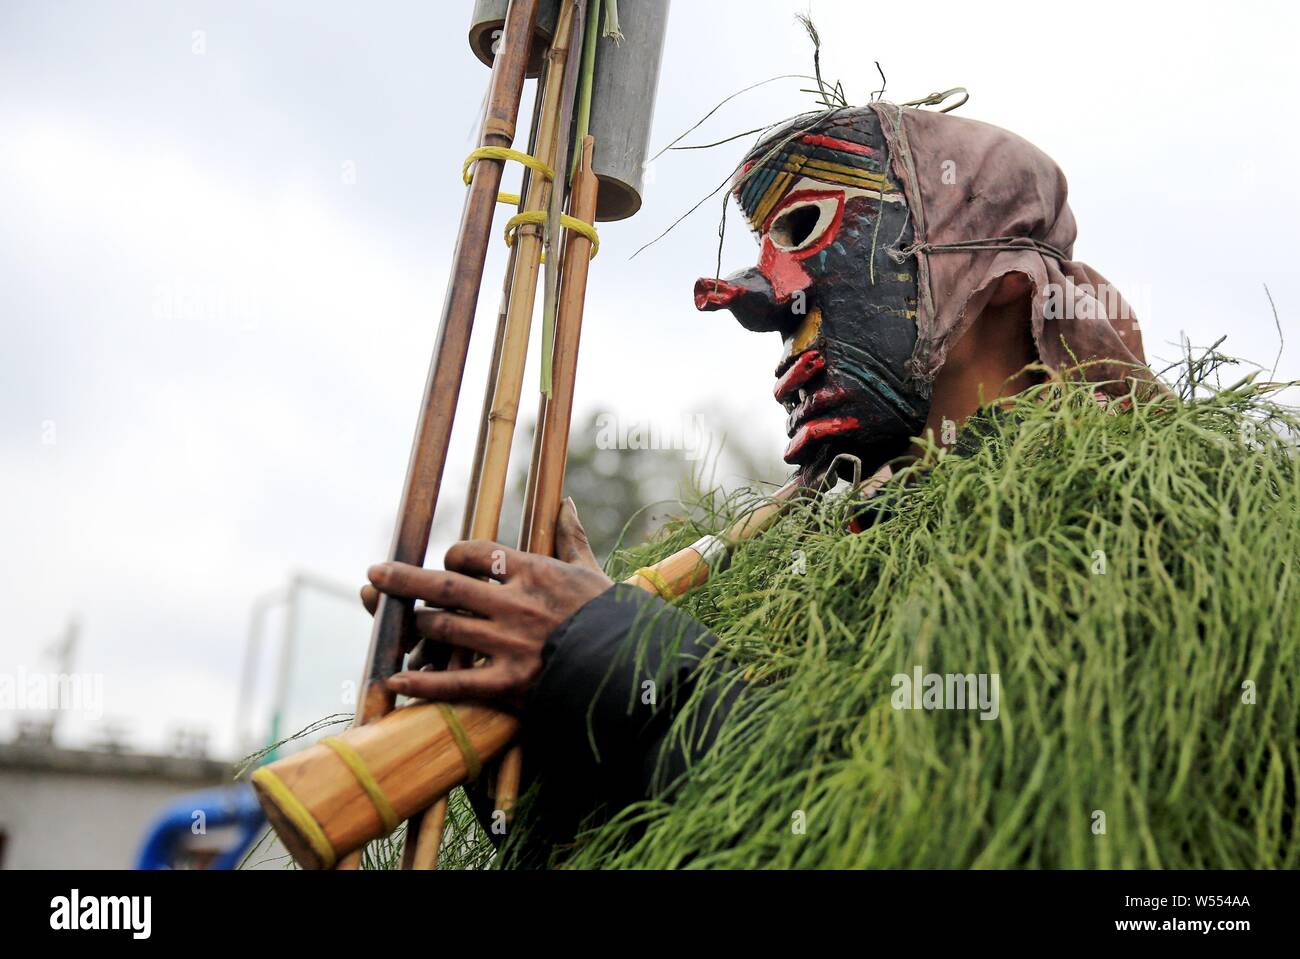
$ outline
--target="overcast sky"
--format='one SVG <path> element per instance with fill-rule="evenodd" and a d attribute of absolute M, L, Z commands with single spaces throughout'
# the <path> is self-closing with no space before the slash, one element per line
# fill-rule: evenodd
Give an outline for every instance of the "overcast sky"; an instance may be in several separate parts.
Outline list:
<path fill-rule="evenodd" d="M 105 715 L 123 720 L 139 747 L 157 746 L 176 724 L 206 727 L 226 749 L 250 602 L 300 568 L 355 585 L 387 546 L 464 192 L 459 177 L 489 75 L 465 43 L 470 2 L 0 2 L 0 422 L 1 672 L 50 668 L 39 654 L 74 613 L 83 625 L 76 668 L 104 674 Z M 1263 286 L 1268 283 L 1289 335 L 1279 373 L 1300 376 L 1297 266 L 1296 4 L 928 2 L 920 9 L 815 0 L 811 10 L 824 38 L 823 70 L 860 103 L 880 84 L 872 62 L 879 59 L 895 101 L 962 84 L 972 95 L 960 114 L 1009 127 L 1046 149 L 1067 172 L 1080 233 L 1075 253 L 1112 279 L 1140 311 L 1149 352 L 1171 358 L 1181 334 L 1271 366 L 1279 341 Z M 716 201 L 631 263 L 627 257 L 723 180 L 748 141 L 713 150 L 669 154 L 650 169 L 644 209 L 633 220 L 601 226 L 602 248 L 591 275 L 577 405 L 668 425 L 727 410 L 779 454 L 785 415 L 769 395 L 778 342 L 691 307 L 692 281 L 714 269 Z M 653 142 L 662 146 L 731 92 L 769 76 L 809 71 L 809 44 L 792 16 L 807 5 L 796 0 L 676 0 L 667 39 Z M 713 141 L 810 107 L 790 81 L 768 85 L 727 104 L 693 138 Z M 461 409 L 476 413 L 505 248 L 494 241 Z M 444 508 L 458 517 L 474 415 L 458 424 L 444 489 Z M 732 215 L 723 271 L 752 264 L 756 246 Z M 364 622 L 354 621 L 356 668 L 367 645 Z M 69 736 L 95 735 L 74 721 Z"/>

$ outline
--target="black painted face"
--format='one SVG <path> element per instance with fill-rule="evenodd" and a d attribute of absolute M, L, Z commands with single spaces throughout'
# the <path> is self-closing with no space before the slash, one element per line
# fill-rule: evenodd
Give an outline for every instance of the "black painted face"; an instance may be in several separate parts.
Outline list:
<path fill-rule="evenodd" d="M 914 259 L 896 264 L 885 251 L 911 242 L 912 230 L 901 188 L 890 178 L 889 156 L 876 114 L 868 108 L 842 110 L 808 130 L 808 118 L 795 121 L 760 142 L 747 159 L 733 191 L 760 243 L 759 265 L 721 280 L 702 277 L 694 291 L 698 309 L 728 308 L 748 330 L 781 332 L 785 349 L 777 370 L 776 398 L 788 409 L 786 461 L 806 467 L 837 453 L 855 454 L 868 472 L 904 452 L 927 418 L 929 402 L 905 370 L 916 342 L 917 283 Z"/>

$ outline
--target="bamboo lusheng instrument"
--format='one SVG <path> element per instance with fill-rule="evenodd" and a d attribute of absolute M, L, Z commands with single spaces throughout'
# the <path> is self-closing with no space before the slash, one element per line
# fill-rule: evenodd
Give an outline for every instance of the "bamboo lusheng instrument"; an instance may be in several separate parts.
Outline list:
<path fill-rule="evenodd" d="M 542 86 L 545 99 L 531 156 L 511 155 L 545 174 L 529 178 L 522 214 L 512 219 L 514 245 L 507 309 L 491 376 L 492 398 L 471 488 L 472 519 L 465 531 L 470 537 L 496 539 L 506 480 L 506 472 L 517 413 L 543 239 L 541 223 L 549 224 L 549 238 L 555 238 L 562 196 L 551 197 L 553 171 L 568 170 L 567 158 L 561 148 L 573 102 L 575 71 L 565 69 L 575 23 L 583 23 L 587 5 L 583 0 L 562 0 Z M 394 603 L 381 596 L 357 722 L 362 726 L 391 709 L 393 700 L 384 682 L 400 665 L 412 622 L 410 603 Z M 417 436 L 396 541 L 408 547 L 418 540 L 418 555 L 395 545 L 391 559 L 421 565 L 428 540 L 429 523 L 411 515 L 411 505 L 422 506 L 412 491 L 421 488 L 435 499 L 444 461 L 447 436 L 433 436 L 426 426 L 434 400 L 428 399 Z M 524 536 L 533 541 L 535 530 L 546 527 L 540 538 L 550 538 L 558 508 L 568 427 L 566 411 L 561 424 L 559 416 L 547 415 L 539 423 L 537 467 L 530 490 Z M 619 104 L 619 97 L 632 97 L 632 110 L 640 115 L 648 134 L 650 104 L 653 100 L 653 86 L 648 91 L 644 80 L 657 74 L 658 49 L 662 42 L 666 3 L 656 3 L 636 33 L 644 36 L 647 46 L 645 61 L 634 64 L 608 64 L 603 79 L 610 118 L 628 116 Z M 516 1 L 505 13 L 505 35 L 494 63 L 494 88 L 508 51 L 527 60 L 536 13 L 532 8 L 524 18 Z M 445 807 L 435 804 L 404 855 L 404 864 L 416 866 L 434 865 Z M 392 829 L 394 815 L 381 789 L 371 778 L 360 758 L 352 769 L 356 784 L 376 809 L 378 836 Z M 518 763 L 507 764 L 501 791 L 507 806 L 513 801 Z M 444 432 L 449 433 L 457 395 L 440 390 Z M 482 257 L 472 275 L 453 274 L 453 283 L 472 288 L 475 299 L 482 276 Z M 568 313 L 581 317 L 581 286 L 585 288 L 585 262 L 582 283 L 569 281 L 565 299 L 579 308 Z M 505 152 L 477 151 L 471 156 L 482 163 L 508 158 Z M 596 217 L 592 214 L 565 225 L 580 232 Z M 492 128 L 494 100 L 490 97 L 484 123 L 485 134 Z M 443 371 L 444 336 L 441 332 L 436 367 Z M 512 137 L 494 143 L 485 136 L 482 142 L 485 147 L 507 147 Z M 593 52 L 597 18 L 592 16 L 591 41 L 583 50 Z M 584 55 L 585 77 L 593 74 L 594 60 Z M 474 176 L 470 192 L 477 193 L 481 177 Z M 543 338 L 551 358 L 556 357 L 556 348 Z M 467 340 L 472 304 L 462 332 Z M 283 797 L 293 795 L 285 786 L 274 790 Z M 457 379 L 463 371 L 464 352 L 461 348 Z M 428 502 L 426 519 L 431 521 L 433 502 Z M 427 470 L 431 463 L 434 475 L 431 489 Z M 583 102 L 590 102 L 592 94 L 589 83 Z M 516 85 L 513 109 L 517 112 L 519 93 Z M 430 397 L 434 396 L 434 376 L 431 372 Z M 360 858 L 353 856 L 345 864 L 356 865 Z M 497 184 L 500 179 L 499 167 L 493 170 Z M 573 340 L 573 358 L 576 362 L 576 336 Z M 424 530 L 412 540 L 411 530 Z M 436 456 L 425 455 L 431 445 Z M 263 779 L 274 781 L 274 771 Z M 283 815 L 278 821 L 288 829 Z M 470 665 L 465 660 L 451 665 Z M 557 120 L 557 97 L 561 104 Z M 509 133 L 513 136 L 513 113 Z M 298 819 L 309 822 L 300 812 Z M 562 192 L 563 183 L 554 186 Z"/>
<path fill-rule="evenodd" d="M 372 724 L 354 727 L 335 738 L 358 757 L 353 766 L 344 760 L 338 747 L 321 743 L 261 768 L 253 777 L 253 785 L 274 829 L 297 863 L 307 869 L 326 868 L 390 831 L 396 820 L 428 808 L 411 865 L 428 868 L 436 861 L 437 844 L 430 844 L 435 827 L 440 834 L 445 810 L 438 802 L 505 750 L 518 732 L 519 721 L 511 714 L 483 705 L 450 706 L 424 703 L 398 708 Z M 663 583 L 680 594 L 707 580 L 731 546 L 756 536 L 772 524 L 787 503 L 814 490 L 805 474 L 801 474 L 718 536 L 708 537 L 639 572 L 626 581 L 648 591 L 664 593 Z M 566 323 L 557 327 L 556 390 L 569 376 L 569 356 L 576 360 L 576 332 Z M 540 550 L 554 533 L 554 509 L 538 497 L 536 536 L 530 543 Z M 549 452 L 546 459 L 553 464 L 544 478 L 539 474 L 538 492 L 557 489 L 563 477 L 554 473 L 557 454 Z M 543 533 L 543 512 L 552 512 Z M 590 188 L 575 183 L 575 195 Z M 587 242 L 570 235 L 570 245 Z M 561 417 L 555 410 L 556 431 Z"/>
<path fill-rule="evenodd" d="M 504 162 L 489 160 L 477 163 L 466 197 L 435 347 L 398 510 L 398 521 L 389 553 L 389 560 L 420 565 L 425 557 L 463 375 Z M 479 143 L 486 147 L 509 147 L 513 141 L 527 57 L 535 21 L 537 0 L 512 0 L 493 69 Z M 413 603 L 382 594 L 375 613 L 356 721 L 359 726 L 372 722 L 392 710 L 395 695 L 386 687 L 386 679 L 398 670 L 413 631 Z M 341 865 L 352 869 L 360 864 L 357 856 Z"/>

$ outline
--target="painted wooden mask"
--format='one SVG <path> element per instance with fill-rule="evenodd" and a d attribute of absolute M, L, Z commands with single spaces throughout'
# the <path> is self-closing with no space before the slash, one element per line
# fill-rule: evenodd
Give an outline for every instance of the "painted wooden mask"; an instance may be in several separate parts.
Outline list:
<path fill-rule="evenodd" d="M 869 108 L 853 108 L 820 119 L 798 118 L 764 139 L 750 152 L 732 190 L 760 244 L 759 264 L 723 279 L 701 278 L 694 286 L 699 310 L 729 309 L 747 330 L 780 332 L 786 349 L 777 368 L 775 394 L 788 412 L 786 461 L 807 468 L 841 452 L 859 456 L 867 472 L 903 453 L 924 425 L 929 409 L 928 393 L 906 370 L 916 342 L 917 279 L 914 257 L 898 262 L 888 252 L 909 245 L 913 231 L 902 191 L 892 179 L 888 151 L 877 115 Z"/>

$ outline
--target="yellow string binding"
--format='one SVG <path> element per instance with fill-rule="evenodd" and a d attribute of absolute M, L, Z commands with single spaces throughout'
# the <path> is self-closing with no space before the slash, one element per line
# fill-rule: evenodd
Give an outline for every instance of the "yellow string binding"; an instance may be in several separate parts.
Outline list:
<path fill-rule="evenodd" d="M 370 799 L 381 819 L 385 836 L 397 829 L 400 819 L 380 785 L 366 765 L 364 759 L 345 741 L 337 736 L 323 737 L 320 742 L 335 752 L 353 774 L 359 784 Z"/>
<path fill-rule="evenodd" d="M 593 225 L 567 214 L 561 214 L 560 219 L 561 226 L 578 233 L 590 240 L 592 246 L 590 258 L 595 258 L 599 248 L 599 237 Z M 505 239 L 508 246 L 513 245 L 515 232 L 519 226 L 526 224 L 544 224 L 548 217 L 547 211 L 531 211 L 516 214 L 506 223 Z"/>
<path fill-rule="evenodd" d="M 269 767 L 264 766 L 253 773 L 251 779 L 260 785 L 269 794 L 286 817 L 295 825 L 319 858 L 324 869 L 331 869 L 336 861 L 336 853 L 322 828 L 307 808 Z"/>
<path fill-rule="evenodd" d="M 481 760 L 468 735 L 452 707 L 445 703 L 437 703 L 439 710 L 451 734 L 463 756 L 467 771 L 467 777 L 470 782 L 476 780 L 481 770 Z"/>
<path fill-rule="evenodd" d="M 555 170 L 542 161 L 530 155 L 506 147 L 484 146 L 471 151 L 464 162 L 462 173 L 464 183 L 468 186 L 472 181 L 471 168 L 478 159 L 512 160 L 520 163 L 553 182 L 555 178 Z"/>
<path fill-rule="evenodd" d="M 510 148 L 490 146 L 484 146 L 471 151 L 463 164 L 462 177 L 467 186 L 472 182 L 472 167 L 479 159 L 512 160 L 520 163 L 549 180 L 554 181 L 556 175 L 554 169 L 542 161 L 528 154 Z M 549 215 L 544 211 L 519 212 L 507 222 L 505 230 L 505 241 L 508 246 L 512 245 L 519 226 L 529 224 L 543 225 L 547 220 Z M 595 258 L 599 248 L 599 238 L 594 225 L 562 213 L 559 219 L 562 227 L 578 233 L 588 239 L 592 245 L 590 257 Z M 518 207 L 522 201 L 518 194 L 499 192 L 497 202 Z"/>
<path fill-rule="evenodd" d="M 673 601 L 677 596 L 668 580 L 658 570 L 652 567 L 642 567 L 634 573 L 634 577 L 640 577 L 652 585 L 660 596 L 667 601 Z"/>

